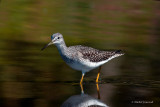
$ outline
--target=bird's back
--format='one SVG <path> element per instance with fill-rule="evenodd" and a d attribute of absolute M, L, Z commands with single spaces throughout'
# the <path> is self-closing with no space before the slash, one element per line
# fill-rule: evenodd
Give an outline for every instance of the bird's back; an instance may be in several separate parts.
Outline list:
<path fill-rule="evenodd" d="M 86 59 L 87 59 L 92 62 L 98 62 L 103 61 L 115 56 L 115 57 L 123 55 L 124 53 L 121 52 L 121 50 L 105 51 L 102 51 L 94 48 L 80 45 L 75 45 L 77 46 L 70 46 L 69 49 L 74 52 L 80 52 L 81 53 L 83 58 Z"/>

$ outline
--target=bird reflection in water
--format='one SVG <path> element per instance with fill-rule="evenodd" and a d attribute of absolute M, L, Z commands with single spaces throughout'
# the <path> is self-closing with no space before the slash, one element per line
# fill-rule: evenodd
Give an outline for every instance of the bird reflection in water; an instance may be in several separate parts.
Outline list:
<path fill-rule="evenodd" d="M 96 85 L 97 87 L 98 99 L 88 95 L 84 93 L 83 89 L 83 85 L 82 84 L 80 85 L 81 89 L 81 94 L 79 95 L 74 95 L 68 98 L 61 106 L 62 107 L 108 107 L 106 104 L 101 101 L 100 102 L 100 98 L 99 87 L 97 83 Z"/>

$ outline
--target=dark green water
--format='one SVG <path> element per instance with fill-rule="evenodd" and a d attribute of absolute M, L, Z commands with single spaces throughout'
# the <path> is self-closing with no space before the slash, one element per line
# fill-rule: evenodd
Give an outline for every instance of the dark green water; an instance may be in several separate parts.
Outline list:
<path fill-rule="evenodd" d="M 101 98 L 101 101 L 111 107 L 156 107 L 160 105 L 160 43 L 160 2 L 151 0 L 132 1 L 128 0 L 124 1 L 120 0 L 116 1 L 104 0 L 33 0 L 1 0 L 0 3 L 0 107 L 59 107 L 65 100 L 74 95 L 78 95 L 81 93 L 81 89 L 78 84 L 81 77 L 81 72 L 74 70 L 67 66 L 60 56 L 55 46 L 51 46 L 42 52 L 40 49 L 50 41 L 50 36 L 54 33 L 58 32 L 62 33 L 66 42 L 67 46 L 80 44 L 89 46 L 100 49 L 122 49 L 126 54 L 118 58 L 114 59 L 102 66 L 102 69 L 100 77 L 101 81 L 99 85 Z M 97 98 L 97 93 L 95 81 L 98 70 L 98 68 L 86 74 L 84 81 L 84 92 L 92 97 Z"/>

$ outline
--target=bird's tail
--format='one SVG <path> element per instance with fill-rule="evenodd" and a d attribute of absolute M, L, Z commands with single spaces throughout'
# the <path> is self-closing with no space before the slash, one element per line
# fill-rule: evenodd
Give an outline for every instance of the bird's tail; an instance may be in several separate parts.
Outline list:
<path fill-rule="evenodd" d="M 121 51 L 123 50 L 116 50 L 115 53 L 116 55 L 120 56 L 125 54 L 125 53 Z"/>

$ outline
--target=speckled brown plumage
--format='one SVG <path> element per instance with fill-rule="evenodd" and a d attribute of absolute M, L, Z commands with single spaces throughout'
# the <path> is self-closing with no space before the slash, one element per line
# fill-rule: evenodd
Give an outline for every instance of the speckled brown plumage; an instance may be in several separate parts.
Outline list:
<path fill-rule="evenodd" d="M 85 46 L 79 45 L 75 46 L 72 46 L 71 48 L 76 50 L 77 51 L 78 51 L 82 54 L 84 59 L 87 59 L 92 62 L 98 62 L 106 60 L 112 57 L 113 56 L 123 54 L 120 50 L 112 51 L 100 51 L 100 50 Z"/>

